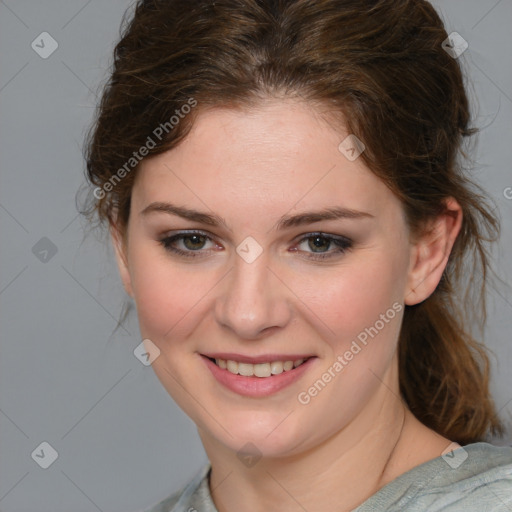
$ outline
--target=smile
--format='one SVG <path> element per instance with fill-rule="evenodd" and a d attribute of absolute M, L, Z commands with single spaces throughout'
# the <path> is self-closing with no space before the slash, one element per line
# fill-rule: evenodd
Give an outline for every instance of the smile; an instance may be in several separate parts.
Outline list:
<path fill-rule="evenodd" d="M 209 355 L 201 355 L 201 359 L 219 384 L 237 394 L 249 397 L 260 398 L 275 394 L 296 382 L 310 368 L 315 365 L 317 357 L 304 354 L 301 358 L 290 358 L 283 355 L 252 357 L 246 357 L 234 354 L 222 354 L 225 357 L 219 357 L 221 354 L 211 354 Z M 237 359 L 246 359 L 241 361 Z"/>
<path fill-rule="evenodd" d="M 291 370 L 303 364 L 308 359 L 300 359 L 294 360 L 265 362 L 256 364 L 247 363 L 217 358 L 215 359 L 210 359 L 219 367 L 226 370 L 235 375 L 239 375 L 247 377 L 255 377 L 264 378 L 283 373 Z"/>

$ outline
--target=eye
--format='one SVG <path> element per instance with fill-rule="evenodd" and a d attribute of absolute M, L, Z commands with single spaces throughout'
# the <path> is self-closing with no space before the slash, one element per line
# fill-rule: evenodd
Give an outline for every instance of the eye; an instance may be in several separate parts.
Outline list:
<path fill-rule="evenodd" d="M 205 256 L 203 249 L 205 249 L 205 245 L 209 240 L 212 244 L 213 242 L 210 236 L 200 232 L 195 231 L 193 232 L 183 232 L 161 239 L 160 244 L 168 251 L 172 253 L 187 257 L 194 257 Z"/>
<path fill-rule="evenodd" d="M 352 247 L 352 241 L 345 237 L 329 235 L 322 233 L 312 233 L 302 238 L 297 246 L 303 246 L 303 250 L 309 254 L 308 258 L 321 260 L 338 256 L 345 253 L 347 251 Z M 329 251 L 329 248 L 333 245 L 335 246 L 334 250 Z M 304 245 L 306 245 L 306 248 L 311 250 L 311 252 L 305 250 Z"/>
<path fill-rule="evenodd" d="M 188 258 L 207 257 L 211 250 L 218 250 L 220 246 L 214 242 L 212 238 L 207 234 L 199 231 L 193 231 L 189 232 L 182 232 L 160 239 L 159 243 L 163 246 L 165 250 L 176 255 Z M 302 237 L 296 247 L 299 247 L 300 252 L 306 253 L 306 258 L 313 260 L 324 260 L 330 258 L 339 257 L 352 248 L 353 243 L 350 239 L 340 236 L 329 235 L 322 233 L 312 233 Z M 293 248 L 292 251 L 297 251 L 297 248 Z M 335 249 L 329 250 L 333 245 Z M 208 248 L 207 243 L 212 244 Z"/>

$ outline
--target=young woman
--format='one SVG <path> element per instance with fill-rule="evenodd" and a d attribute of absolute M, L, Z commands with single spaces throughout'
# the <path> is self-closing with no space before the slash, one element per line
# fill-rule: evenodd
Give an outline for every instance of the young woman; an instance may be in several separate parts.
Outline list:
<path fill-rule="evenodd" d="M 210 462 L 186 487 L 149 509 L 153 512 L 386 511 L 504 511 L 512 509 L 512 448 L 499 448 L 485 442 L 486 436 L 503 432 L 488 390 L 488 362 L 483 345 L 471 337 L 472 304 L 463 300 L 466 285 L 483 292 L 488 268 L 486 241 L 497 233 L 497 222 L 477 189 L 464 176 L 461 155 L 465 138 L 474 133 L 457 53 L 432 5 L 423 0 L 140 0 L 115 50 L 115 63 L 87 148 L 88 176 L 94 188 L 90 212 L 109 224 L 124 287 L 136 306 L 146 356 L 166 390 L 196 424 Z"/>

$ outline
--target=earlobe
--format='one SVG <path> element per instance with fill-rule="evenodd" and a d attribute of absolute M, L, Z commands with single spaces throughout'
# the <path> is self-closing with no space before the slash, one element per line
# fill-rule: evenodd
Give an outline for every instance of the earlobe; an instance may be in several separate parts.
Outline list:
<path fill-rule="evenodd" d="M 127 294 L 133 297 L 133 291 L 131 283 L 131 279 L 125 245 L 123 239 L 123 237 L 116 225 L 110 225 L 110 233 L 119 272 L 125 290 Z"/>
<path fill-rule="evenodd" d="M 412 247 L 407 287 L 405 291 L 404 301 L 406 305 L 415 305 L 427 299 L 437 287 L 445 269 L 453 246 L 462 226 L 462 210 L 456 199 L 448 198 L 445 202 L 446 207 L 443 213 L 441 214 L 427 226 L 424 233 Z"/>

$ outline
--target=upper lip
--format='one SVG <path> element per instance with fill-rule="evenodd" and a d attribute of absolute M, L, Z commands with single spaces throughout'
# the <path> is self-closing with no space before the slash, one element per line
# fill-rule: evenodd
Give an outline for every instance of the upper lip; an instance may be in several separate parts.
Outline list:
<path fill-rule="evenodd" d="M 301 359 L 307 359 L 313 357 L 315 357 L 310 354 L 265 354 L 257 356 L 250 356 L 232 353 L 215 352 L 217 353 L 208 353 L 200 354 L 208 358 L 228 360 L 249 364 L 256 364 L 277 361 L 295 361 Z"/>

